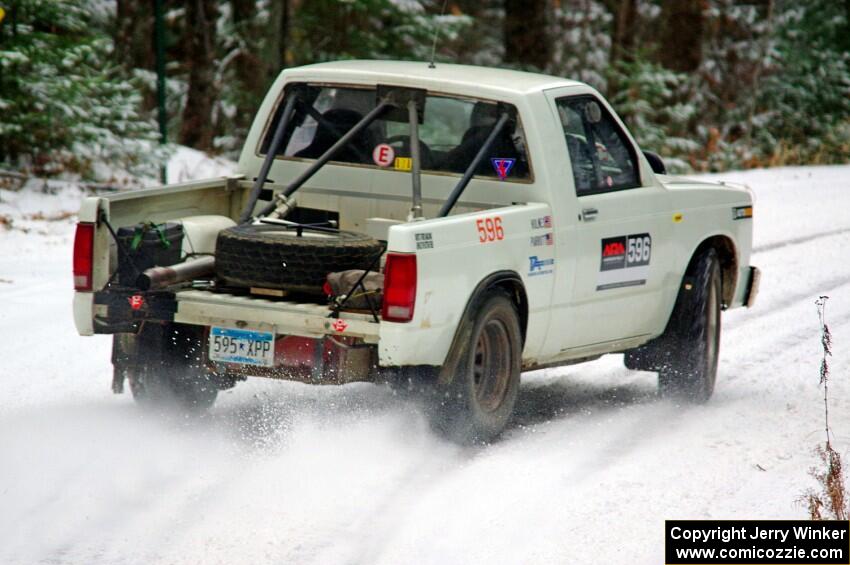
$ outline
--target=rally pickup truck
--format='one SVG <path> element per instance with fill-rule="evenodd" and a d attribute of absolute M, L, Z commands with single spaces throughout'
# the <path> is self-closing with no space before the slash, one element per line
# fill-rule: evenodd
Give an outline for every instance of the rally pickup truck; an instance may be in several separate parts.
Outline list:
<path fill-rule="evenodd" d="M 211 406 L 219 392 L 250 376 L 289 379 L 322 385 L 372 380 L 422 392 L 435 429 L 459 441 L 490 441 L 504 429 L 513 411 L 522 371 L 586 361 L 620 351 L 628 368 L 658 372 L 659 394 L 681 401 L 705 402 L 714 391 L 722 309 L 753 305 L 760 271 L 750 265 L 753 199 L 747 187 L 670 177 L 657 154 L 642 151 L 604 97 L 586 84 L 550 76 L 470 66 L 379 61 L 346 61 L 287 69 L 278 77 L 256 115 L 234 176 L 86 198 L 81 205 L 74 246 L 74 318 L 80 335 L 113 334 L 113 390 L 121 392 L 126 381 L 139 404 L 201 409 Z"/>

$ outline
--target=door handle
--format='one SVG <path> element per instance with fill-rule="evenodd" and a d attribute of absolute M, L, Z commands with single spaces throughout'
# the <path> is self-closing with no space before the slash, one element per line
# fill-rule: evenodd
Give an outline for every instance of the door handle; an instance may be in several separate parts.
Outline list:
<path fill-rule="evenodd" d="M 595 220 L 598 213 L 598 209 L 594 208 L 583 208 L 581 213 L 581 217 L 583 221 L 590 221 Z"/>

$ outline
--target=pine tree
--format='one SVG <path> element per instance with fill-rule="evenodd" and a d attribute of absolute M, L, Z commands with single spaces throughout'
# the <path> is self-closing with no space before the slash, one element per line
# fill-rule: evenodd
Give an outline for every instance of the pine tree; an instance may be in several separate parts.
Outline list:
<path fill-rule="evenodd" d="M 774 71 L 767 75 L 760 91 L 754 127 L 754 143 L 767 164 L 800 163 L 846 163 L 850 150 L 850 5 L 828 0 L 813 0 L 803 3 L 779 0 L 776 7 L 775 38 L 771 54 Z"/>
<path fill-rule="evenodd" d="M 157 135 L 153 124 L 139 115 L 140 97 L 132 87 L 121 79 L 116 67 L 109 63 L 112 56 L 112 41 L 104 30 L 110 14 L 98 9 L 99 3 L 67 0 L 16 0 L 7 3 L 8 15 L 0 25 L 0 125 L 0 163 L 7 167 L 30 168 L 39 174 L 71 173 L 107 181 L 115 169 L 129 170 L 142 174 L 153 174 L 160 154 L 150 148 Z"/>

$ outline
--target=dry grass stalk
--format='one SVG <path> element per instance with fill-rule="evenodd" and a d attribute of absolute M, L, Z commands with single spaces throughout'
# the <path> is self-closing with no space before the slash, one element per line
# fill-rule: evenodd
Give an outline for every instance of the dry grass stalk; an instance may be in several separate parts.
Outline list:
<path fill-rule="evenodd" d="M 821 331 L 822 358 L 820 368 L 820 383 L 824 389 L 824 421 L 826 440 L 824 446 L 818 446 L 816 451 L 826 470 L 811 469 L 810 473 L 820 486 L 821 493 L 810 490 L 804 494 L 803 499 L 807 505 L 811 520 L 835 519 L 840 520 L 847 520 L 849 515 L 842 460 L 840 455 L 831 445 L 831 430 L 829 424 L 828 395 L 830 372 L 828 359 L 831 357 L 832 339 L 825 315 L 825 306 L 829 296 L 820 296 L 816 302 Z"/>

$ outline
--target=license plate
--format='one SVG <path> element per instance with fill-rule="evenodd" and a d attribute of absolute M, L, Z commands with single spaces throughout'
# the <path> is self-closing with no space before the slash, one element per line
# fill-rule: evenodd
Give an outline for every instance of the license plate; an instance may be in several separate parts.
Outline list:
<path fill-rule="evenodd" d="M 214 361 L 270 367 L 274 365 L 274 333 L 267 332 L 216 327 L 211 327 L 209 343 L 209 358 Z"/>

